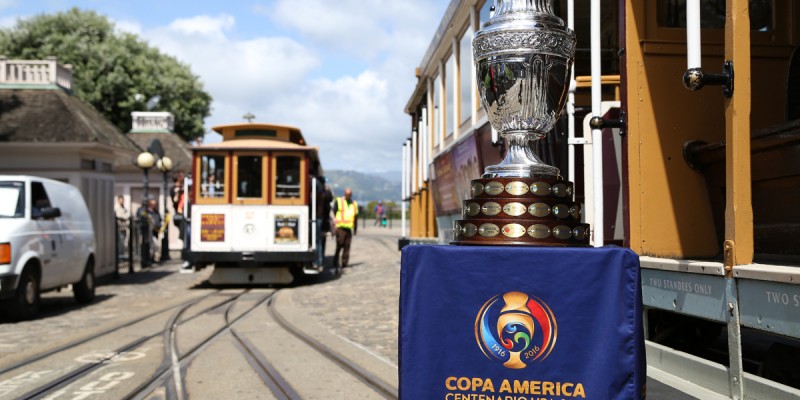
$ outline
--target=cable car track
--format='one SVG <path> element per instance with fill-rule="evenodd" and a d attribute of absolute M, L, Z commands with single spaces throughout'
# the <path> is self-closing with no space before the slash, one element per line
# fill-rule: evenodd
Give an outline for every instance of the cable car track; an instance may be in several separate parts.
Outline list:
<path fill-rule="evenodd" d="M 398 399 L 398 390 L 374 374 L 364 369 L 355 363 L 344 357 L 329 347 L 298 329 L 289 322 L 274 309 L 272 298 L 267 304 L 269 313 L 278 324 L 294 336 L 304 342 L 319 353 L 358 379 L 366 385 L 385 398 L 390 399 Z"/>
<path fill-rule="evenodd" d="M 237 348 L 256 372 L 264 383 L 279 400 L 287 400 L 300 399 L 301 397 L 295 390 L 282 376 L 275 368 L 256 348 L 252 343 L 243 336 L 239 335 L 235 329 L 231 328 L 231 334 L 236 339 L 235 344 Z M 226 321 L 228 317 L 226 312 Z"/>
<path fill-rule="evenodd" d="M 164 332 L 164 355 L 162 363 L 150 379 L 139 386 L 125 398 L 132 399 L 145 399 L 158 388 L 163 386 L 173 393 L 177 399 L 185 399 L 186 388 L 184 380 L 186 367 L 211 344 L 231 330 L 233 325 L 248 315 L 259 306 L 270 299 L 277 291 L 265 295 L 252 306 L 234 319 L 230 320 L 230 311 L 235 303 L 231 301 L 225 311 L 225 324 L 181 355 L 177 346 L 177 329 L 181 323 L 178 316 L 170 322 Z M 168 383 L 172 379 L 172 386 Z"/>
<path fill-rule="evenodd" d="M 109 362 L 115 355 L 125 353 L 137 348 L 148 341 L 163 334 L 163 330 L 149 335 L 146 335 L 129 342 L 122 346 L 118 347 L 107 356 L 68 372 L 18 396 L 19 398 L 30 399 L 37 399 L 45 397 L 48 394 L 65 387 L 75 382 Z M 188 309 L 203 300 L 218 292 L 218 290 L 213 293 L 190 300 L 179 305 L 167 308 L 167 310 L 179 307 L 179 310 L 171 317 L 170 321 L 174 321 Z M 185 323 L 227 303 L 231 302 L 235 300 L 245 292 L 242 292 L 206 308 L 189 318 L 183 321 Z M 49 357 L 63 351 L 76 347 L 80 344 L 85 344 L 86 340 L 72 346 L 65 348 L 58 352 L 50 352 Z M 109 333 L 109 332 L 91 336 L 89 340 L 97 339 Z M 36 361 L 46 358 L 37 356 Z M 132 324 L 127 324 L 123 326 L 129 326 Z M 32 360 L 25 365 L 32 363 Z"/>
<path fill-rule="evenodd" d="M 141 322 L 177 307 L 181 307 L 191 303 L 194 304 L 219 292 L 221 290 L 216 291 L 196 298 L 190 299 L 182 303 L 175 305 L 168 306 L 158 310 L 128 321 L 94 334 L 74 340 L 65 344 L 4 367 L 0 369 L 0 376 L 7 373 L 51 356 L 76 347 L 87 342 L 115 332 Z"/>
<path fill-rule="evenodd" d="M 160 329 L 150 329 L 107 352 L 94 354 L 94 358 L 84 364 L 63 364 L 56 377 L 50 378 L 42 384 L 36 383 L 20 388 L 21 394 L 8 393 L 15 398 L 28 399 L 59 398 L 66 394 L 78 395 L 84 386 L 94 387 L 91 382 L 103 376 L 123 373 L 113 367 L 115 358 L 129 354 L 146 354 L 149 342 L 160 337 L 164 346 L 159 359 L 143 358 L 140 365 L 148 371 L 139 381 L 132 381 L 105 394 L 109 397 L 132 399 L 146 399 L 161 398 L 182 400 L 188 398 L 195 382 L 185 380 L 195 359 L 215 353 L 210 348 L 222 338 L 229 338 L 223 346 L 233 346 L 241 355 L 240 361 L 246 363 L 269 391 L 277 398 L 291 400 L 305 398 L 291 382 L 304 382 L 295 376 L 284 376 L 284 371 L 292 371 L 283 365 L 273 364 L 274 360 L 280 359 L 277 353 L 265 356 L 262 350 L 278 351 L 275 347 L 253 340 L 235 328 L 239 322 L 260 323 L 260 318 L 250 318 L 253 312 L 264 306 L 266 313 L 262 316 L 271 319 L 284 337 L 293 337 L 315 357 L 324 357 L 338 367 L 337 369 L 365 385 L 363 390 L 374 392 L 383 398 L 396 399 L 398 395 L 396 388 L 365 368 L 344 357 L 338 352 L 300 330 L 280 314 L 274 303 L 276 290 L 261 295 L 242 297 L 251 291 L 247 289 L 232 294 L 190 314 L 190 309 L 219 291 L 158 311 L 175 310 Z M 92 341 L 146 319 L 141 317 L 86 338 L 80 344 L 99 347 Z M 59 351 L 51 351 L 17 364 L 16 368 L 57 355 Z M 189 342 L 184 342 L 184 335 L 179 335 L 179 329 L 190 329 Z M 78 346 L 78 342 L 60 347 L 61 352 Z M 214 315 L 224 312 L 224 320 L 218 321 Z M 197 326 L 207 326 L 206 330 L 195 331 Z M 185 351 L 177 345 L 180 336 Z M 211 318 L 212 326 L 200 317 Z M 235 312 L 235 306 L 245 304 Z M 153 317 L 159 313 L 151 313 L 146 316 Z M 134 372 L 123 372 L 133 377 Z M 114 343 L 115 337 L 106 338 Z M 55 365 L 62 364 L 56 359 Z"/>

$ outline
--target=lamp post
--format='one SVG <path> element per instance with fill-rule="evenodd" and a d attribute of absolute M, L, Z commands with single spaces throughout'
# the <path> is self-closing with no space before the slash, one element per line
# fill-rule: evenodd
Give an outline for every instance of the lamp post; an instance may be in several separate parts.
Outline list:
<path fill-rule="evenodd" d="M 162 263 L 171 259 L 169 253 L 169 239 L 168 235 L 169 229 L 168 225 L 169 221 L 167 217 L 168 213 L 167 208 L 168 184 L 168 173 L 173 169 L 173 162 L 169 157 L 164 156 L 157 161 L 157 168 L 163 173 L 163 182 L 164 192 L 163 199 L 163 208 L 165 217 L 163 221 L 164 225 L 161 250 L 161 255 L 159 261 Z"/>
<path fill-rule="evenodd" d="M 151 153 L 146 151 L 139 154 L 135 162 L 135 165 L 143 170 L 144 178 L 144 187 L 143 206 L 147 208 L 147 204 L 149 197 L 149 179 L 148 175 L 149 169 L 153 167 L 155 163 L 155 156 Z M 140 258 L 142 268 L 149 267 L 151 263 L 150 256 L 150 241 L 146 235 L 151 231 L 146 218 L 138 223 L 146 225 L 142 228 L 140 228 L 141 237 L 140 248 Z M 132 258 L 129 262 L 129 273 L 133 273 L 133 261 Z"/>

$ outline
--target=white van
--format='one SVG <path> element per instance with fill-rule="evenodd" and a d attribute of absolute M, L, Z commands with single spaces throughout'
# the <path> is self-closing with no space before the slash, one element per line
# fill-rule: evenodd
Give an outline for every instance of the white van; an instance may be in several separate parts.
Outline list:
<path fill-rule="evenodd" d="M 82 195 L 74 186 L 45 178 L 26 176 L 0 176 L 0 301 L 0 308 L 16 319 L 29 319 L 38 312 L 41 292 L 56 289 L 72 284 L 75 298 L 79 303 L 88 303 L 94 299 L 95 291 L 94 261 L 95 237 L 90 215 Z"/>

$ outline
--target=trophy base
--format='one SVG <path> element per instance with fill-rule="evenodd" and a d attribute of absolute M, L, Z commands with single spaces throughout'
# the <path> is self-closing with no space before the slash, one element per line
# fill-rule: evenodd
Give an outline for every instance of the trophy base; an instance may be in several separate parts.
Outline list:
<path fill-rule="evenodd" d="M 495 177 L 476 179 L 472 181 L 471 192 L 472 198 L 464 201 L 462 205 L 462 219 L 454 222 L 454 239 L 450 244 L 467 245 L 562 246 L 589 246 L 589 225 L 581 222 L 581 205 L 573 201 L 573 184 L 557 176 L 537 174 L 530 177 Z"/>

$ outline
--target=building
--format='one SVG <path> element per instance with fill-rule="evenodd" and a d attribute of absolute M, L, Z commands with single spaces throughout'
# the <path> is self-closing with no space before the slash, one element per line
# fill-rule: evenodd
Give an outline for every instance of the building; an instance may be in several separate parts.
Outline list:
<path fill-rule="evenodd" d="M 0 173 L 34 175 L 59 180 L 76 186 L 82 193 L 90 212 L 96 236 L 95 272 L 99 276 L 115 272 L 115 245 L 114 194 L 115 177 L 114 166 L 118 160 L 132 160 L 142 150 L 90 105 L 71 94 L 72 72 L 70 65 L 59 65 L 54 57 L 43 61 L 0 59 Z"/>

